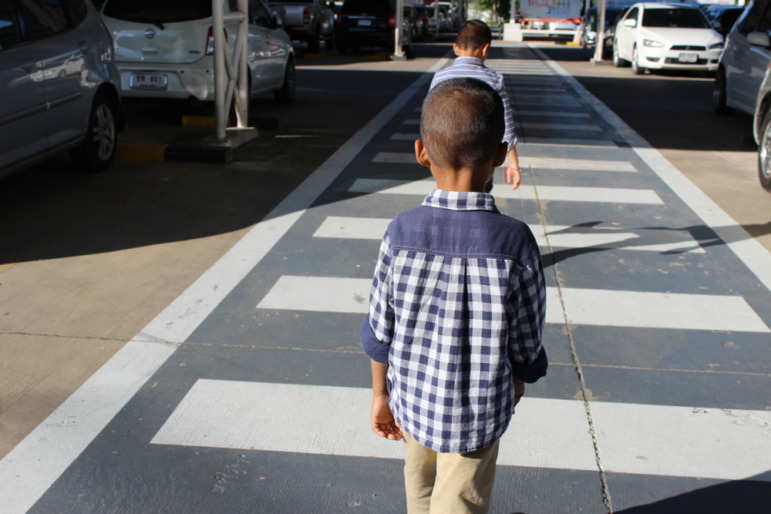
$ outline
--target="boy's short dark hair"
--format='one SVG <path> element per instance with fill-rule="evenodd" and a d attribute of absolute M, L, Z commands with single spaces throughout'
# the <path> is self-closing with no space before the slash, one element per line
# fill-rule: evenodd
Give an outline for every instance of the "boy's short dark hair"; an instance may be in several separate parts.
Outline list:
<path fill-rule="evenodd" d="M 432 161 L 442 168 L 457 169 L 467 167 L 472 169 L 493 159 L 501 143 L 504 132 L 504 109 L 502 101 L 497 92 L 487 84 L 479 80 L 467 78 L 457 78 L 442 81 L 430 91 L 423 104 L 420 129 L 421 138 Z"/>
<path fill-rule="evenodd" d="M 481 20 L 469 20 L 462 25 L 458 32 L 456 43 L 461 49 L 467 49 L 476 50 L 487 44 L 491 44 L 492 40 L 491 32 L 488 26 Z"/>

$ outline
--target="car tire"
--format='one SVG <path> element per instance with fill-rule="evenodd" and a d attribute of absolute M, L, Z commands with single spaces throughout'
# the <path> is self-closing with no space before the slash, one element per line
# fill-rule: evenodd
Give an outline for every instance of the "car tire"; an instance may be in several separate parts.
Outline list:
<path fill-rule="evenodd" d="M 646 68 L 640 66 L 639 61 L 640 57 L 639 55 L 638 48 L 635 46 L 633 49 L 632 61 L 631 62 L 632 70 L 635 75 L 642 75 L 646 73 Z"/>
<path fill-rule="evenodd" d="M 732 114 L 733 110 L 726 105 L 726 80 L 725 73 L 721 68 L 716 75 L 712 95 L 712 107 L 715 114 L 722 115 Z"/>
<path fill-rule="evenodd" d="M 274 92 L 274 96 L 277 101 L 283 103 L 288 103 L 292 101 L 294 97 L 296 84 L 296 72 L 294 60 L 290 58 L 287 63 L 284 76 L 284 80 L 281 89 Z"/>
<path fill-rule="evenodd" d="M 621 58 L 618 53 L 618 41 L 614 40 L 613 48 L 612 53 L 612 62 L 615 67 L 623 67 L 626 65 L 626 61 Z"/>
<path fill-rule="evenodd" d="M 771 108 L 765 115 L 762 123 L 759 141 L 758 156 L 758 171 L 760 183 L 767 191 L 771 192 Z"/>
<path fill-rule="evenodd" d="M 79 168 L 88 173 L 95 173 L 103 171 L 110 167 L 114 159 L 117 147 L 118 127 L 116 112 L 116 107 L 113 100 L 101 92 L 95 98 L 90 114 L 84 142 L 70 152 L 71 158 Z"/>

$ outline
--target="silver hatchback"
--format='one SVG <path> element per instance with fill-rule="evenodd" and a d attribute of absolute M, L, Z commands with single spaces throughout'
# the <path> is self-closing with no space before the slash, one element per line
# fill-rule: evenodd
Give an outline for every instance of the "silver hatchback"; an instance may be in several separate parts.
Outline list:
<path fill-rule="evenodd" d="M 76 164 L 85 171 L 100 171 L 109 167 L 115 156 L 118 131 L 123 127 L 117 70 L 114 63 L 112 39 L 90 0 L 0 0 L 0 128 L 0 176 L 20 170 L 62 151 L 69 151 Z"/>

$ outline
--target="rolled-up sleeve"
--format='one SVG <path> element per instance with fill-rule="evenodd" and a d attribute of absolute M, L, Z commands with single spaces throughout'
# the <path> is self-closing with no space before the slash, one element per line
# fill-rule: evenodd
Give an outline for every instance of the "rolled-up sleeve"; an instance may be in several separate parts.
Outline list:
<path fill-rule="evenodd" d="M 368 356 L 377 362 L 387 364 L 391 341 L 393 337 L 394 321 L 394 315 L 392 297 L 392 281 L 390 240 L 388 231 L 382 241 L 372 284 L 369 303 L 369 311 L 362 325 L 360 334 L 363 349 Z"/>
<path fill-rule="evenodd" d="M 526 382 L 531 383 L 546 375 L 548 364 L 545 350 L 541 343 L 546 314 L 546 290 L 541 261 L 539 256 L 533 255 L 529 261 L 512 277 L 513 282 L 512 295 L 510 303 L 509 354 L 513 374 L 516 379 Z"/>

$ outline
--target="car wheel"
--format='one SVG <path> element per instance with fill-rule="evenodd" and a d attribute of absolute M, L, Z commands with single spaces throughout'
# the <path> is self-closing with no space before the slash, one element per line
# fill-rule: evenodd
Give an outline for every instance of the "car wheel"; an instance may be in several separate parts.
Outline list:
<path fill-rule="evenodd" d="M 623 67 L 627 64 L 626 63 L 619 55 L 618 50 L 618 41 L 614 40 L 612 55 L 613 57 L 613 65 L 616 67 Z"/>
<path fill-rule="evenodd" d="M 714 112 L 719 115 L 724 115 L 729 114 L 734 111 L 726 105 L 726 82 L 725 73 L 723 70 L 719 70 L 715 78 L 712 95 L 712 107 Z"/>
<path fill-rule="evenodd" d="M 633 49 L 632 63 L 631 61 L 632 70 L 635 75 L 641 75 L 645 74 L 646 68 L 640 66 L 639 61 L 640 57 L 639 55 L 638 48 L 635 46 Z"/>
<path fill-rule="evenodd" d="M 84 142 L 70 152 L 71 158 L 85 172 L 94 173 L 106 170 L 113 162 L 117 146 L 117 127 L 116 108 L 113 101 L 107 95 L 98 94 L 93 103 Z"/>
<path fill-rule="evenodd" d="M 274 94 L 276 100 L 283 103 L 287 103 L 292 101 L 294 97 L 296 81 L 296 71 L 293 59 L 289 59 L 285 71 L 284 80 L 281 89 L 277 90 Z"/>
<path fill-rule="evenodd" d="M 758 152 L 758 170 L 760 183 L 767 191 L 771 192 L 771 109 L 764 116 L 762 126 L 762 130 L 760 134 L 760 142 Z"/>

